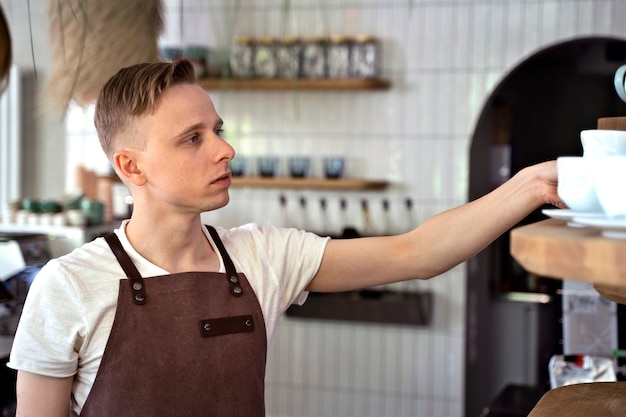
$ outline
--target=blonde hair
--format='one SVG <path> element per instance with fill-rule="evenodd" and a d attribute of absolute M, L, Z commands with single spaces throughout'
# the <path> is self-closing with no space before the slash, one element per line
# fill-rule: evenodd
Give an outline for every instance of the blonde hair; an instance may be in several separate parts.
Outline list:
<path fill-rule="evenodd" d="M 142 150 L 145 145 L 145 139 L 133 134 L 133 119 L 154 111 L 156 103 L 161 95 L 172 86 L 179 84 L 192 84 L 196 82 L 196 78 L 192 64 L 186 58 L 173 62 L 143 63 L 121 69 L 114 76 L 109 79 L 101 90 L 96 104 L 94 121 L 102 149 L 111 161 L 117 144 L 121 142 Z"/>

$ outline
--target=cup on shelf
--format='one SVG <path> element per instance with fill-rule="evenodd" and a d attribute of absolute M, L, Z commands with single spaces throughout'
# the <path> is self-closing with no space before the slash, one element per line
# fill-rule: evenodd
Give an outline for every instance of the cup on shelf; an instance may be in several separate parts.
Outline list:
<path fill-rule="evenodd" d="M 39 224 L 43 226 L 53 226 L 54 224 L 54 213 L 48 212 L 44 212 L 39 214 Z"/>
<path fill-rule="evenodd" d="M 232 176 L 242 176 L 246 174 L 246 158 L 243 156 L 237 155 L 230 161 L 229 162 L 229 167 L 231 171 Z"/>
<path fill-rule="evenodd" d="M 181 46 L 164 46 L 159 48 L 159 54 L 162 59 L 168 61 L 174 61 L 184 56 L 184 48 Z"/>
<path fill-rule="evenodd" d="M 263 177 L 273 177 L 277 174 L 279 159 L 275 156 L 262 156 L 257 159 L 259 175 Z"/>
<path fill-rule="evenodd" d="M 71 226 L 84 227 L 87 223 L 87 219 L 85 214 L 82 209 L 71 209 L 66 211 L 66 216 L 67 224 Z"/>
<path fill-rule="evenodd" d="M 41 201 L 37 199 L 27 198 L 26 198 L 22 200 L 21 208 L 30 212 L 37 213 L 41 211 Z"/>
<path fill-rule="evenodd" d="M 337 179 L 343 177 L 344 171 L 344 157 L 334 156 L 332 157 L 327 157 L 323 158 L 323 167 L 324 173 L 326 178 L 331 179 Z"/>
<path fill-rule="evenodd" d="M 592 213 L 602 213 L 602 207 L 597 197 L 592 172 L 594 159 L 581 156 L 562 156 L 557 158 L 557 165 L 558 181 L 557 192 L 559 196 L 568 206 L 572 210 L 577 212 Z"/>
<path fill-rule="evenodd" d="M 54 226 L 62 227 L 67 225 L 67 218 L 66 213 L 62 212 L 60 212 L 54 214 L 52 222 Z"/>
<path fill-rule="evenodd" d="M 6 208 L 0 215 L 0 223 L 7 224 L 11 224 L 16 222 L 17 209 Z"/>
<path fill-rule="evenodd" d="M 598 200 L 605 215 L 611 219 L 619 218 L 626 219 L 626 194 L 624 191 L 624 186 L 626 182 L 626 155 L 615 155 L 613 156 L 599 157 L 592 159 L 593 169 L 594 185 Z"/>
<path fill-rule="evenodd" d="M 289 172 L 291 177 L 298 178 L 303 178 L 309 176 L 310 158 L 308 157 L 299 156 L 289 157 L 288 163 L 289 165 Z"/>
<path fill-rule="evenodd" d="M 83 198 L 81 201 L 81 209 L 85 217 L 87 227 L 88 226 L 95 226 L 103 224 L 104 220 L 104 205 L 101 201 L 87 198 Z"/>
<path fill-rule="evenodd" d="M 580 136 L 583 149 L 583 156 L 588 157 L 596 157 L 618 155 L 626 155 L 626 131 L 593 129 L 581 131 Z"/>

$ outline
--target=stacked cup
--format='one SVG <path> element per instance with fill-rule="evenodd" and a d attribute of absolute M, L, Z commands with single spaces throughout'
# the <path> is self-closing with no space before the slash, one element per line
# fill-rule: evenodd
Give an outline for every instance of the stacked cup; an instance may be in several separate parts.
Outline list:
<path fill-rule="evenodd" d="M 582 131 L 580 135 L 583 149 L 583 156 L 565 156 L 557 158 L 558 180 L 558 193 L 560 197 L 573 211 L 582 214 L 595 213 L 614 219 L 622 217 L 626 219 L 626 192 L 622 189 L 626 183 L 626 131 L 592 129 Z"/>
<path fill-rule="evenodd" d="M 581 139 L 585 158 L 589 159 L 593 176 L 596 195 L 605 215 L 610 219 L 626 217 L 626 193 L 624 187 L 626 180 L 626 131 L 608 130 L 586 130 L 581 132 Z"/>

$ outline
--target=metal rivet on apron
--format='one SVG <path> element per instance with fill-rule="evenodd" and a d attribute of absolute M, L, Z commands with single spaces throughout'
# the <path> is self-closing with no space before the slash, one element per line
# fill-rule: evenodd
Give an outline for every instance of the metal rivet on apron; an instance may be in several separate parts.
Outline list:
<path fill-rule="evenodd" d="M 134 290 L 138 291 L 142 289 L 143 287 L 143 286 L 141 282 L 134 282 L 132 286 Z"/>
<path fill-rule="evenodd" d="M 245 324 L 247 327 L 251 327 L 252 326 L 252 322 L 249 318 L 248 320 L 246 320 Z"/>
<path fill-rule="evenodd" d="M 229 278 L 230 282 L 235 283 L 237 283 L 239 281 L 237 276 L 232 276 Z"/>
<path fill-rule="evenodd" d="M 139 302 L 143 302 L 145 298 L 144 297 L 142 294 L 136 294 L 134 298 L 135 298 L 135 300 Z"/>
<path fill-rule="evenodd" d="M 242 292 L 242 288 L 240 287 L 234 287 L 233 290 L 234 293 L 237 294 L 241 294 Z"/>
<path fill-rule="evenodd" d="M 205 323 L 204 326 L 204 330 L 209 331 L 211 330 L 211 326 L 210 323 Z"/>

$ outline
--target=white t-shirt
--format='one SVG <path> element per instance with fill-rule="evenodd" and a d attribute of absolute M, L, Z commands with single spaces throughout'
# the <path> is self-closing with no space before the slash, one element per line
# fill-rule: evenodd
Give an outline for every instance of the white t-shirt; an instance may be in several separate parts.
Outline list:
<path fill-rule="evenodd" d="M 104 239 L 98 238 L 66 255 L 48 262 L 38 274 L 29 290 L 13 345 L 8 366 L 15 369 L 53 377 L 75 376 L 72 401 L 75 412 L 80 412 L 95 378 L 115 316 L 120 277 L 125 277 L 124 272 Z M 307 295 L 305 288 L 318 270 L 328 238 L 324 238 L 302 231 L 249 224 L 232 229 L 216 228 L 238 272 L 244 272 L 259 301 L 264 317 L 267 335 L 270 340 L 279 316 L 293 303 L 304 303 Z M 144 278 L 168 274 L 168 272 L 151 263 L 134 250 L 125 234 L 126 220 L 115 232 L 136 267 Z M 217 249 L 205 228 L 205 233 L 217 254 Z M 225 272 L 223 261 L 220 256 L 220 272 Z"/>

